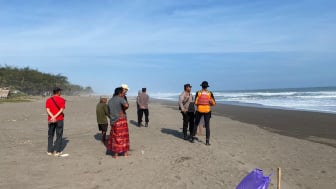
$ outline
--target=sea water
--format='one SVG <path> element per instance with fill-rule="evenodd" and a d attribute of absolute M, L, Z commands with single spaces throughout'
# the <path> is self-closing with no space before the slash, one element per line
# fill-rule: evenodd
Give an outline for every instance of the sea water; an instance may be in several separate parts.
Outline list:
<path fill-rule="evenodd" d="M 280 89 L 273 89 L 251 90 L 227 91 L 213 91 L 215 98 L 217 103 L 247 106 L 268 107 L 284 109 L 300 110 L 309 111 L 319 112 L 336 113 L 336 87 L 317 87 L 315 88 L 302 88 Z M 158 93 L 151 95 L 154 98 L 169 100 L 173 101 L 177 101 L 179 93 Z"/>

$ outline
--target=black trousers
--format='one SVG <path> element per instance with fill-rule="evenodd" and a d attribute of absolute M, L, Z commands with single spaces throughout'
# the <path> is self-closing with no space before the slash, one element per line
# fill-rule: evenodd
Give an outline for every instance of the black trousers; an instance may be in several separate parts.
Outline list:
<path fill-rule="evenodd" d="M 138 109 L 138 123 L 141 123 L 142 122 L 143 114 L 145 114 L 145 122 L 148 123 L 149 121 L 149 110 L 147 109 Z"/>
<path fill-rule="evenodd" d="M 48 126 L 48 152 L 54 152 L 52 151 L 61 152 L 62 150 L 62 140 L 63 132 L 64 122 L 63 120 L 53 123 L 49 123 Z M 55 133 L 56 130 L 56 137 L 55 144 L 54 144 L 53 140 Z"/>
<path fill-rule="evenodd" d="M 181 112 L 181 113 L 183 117 L 183 133 L 185 138 L 187 135 L 188 127 L 189 125 L 189 131 L 191 136 L 193 136 L 192 133 L 193 135 L 194 125 L 194 112 Z"/>
<path fill-rule="evenodd" d="M 198 126 L 200 122 L 201 117 L 204 116 L 204 124 L 206 125 L 204 125 L 206 129 L 206 140 L 209 141 L 210 137 L 210 125 L 211 111 L 207 113 L 203 113 L 196 111 L 195 118 L 195 126 L 193 130 L 192 136 L 195 136 L 197 132 Z"/>

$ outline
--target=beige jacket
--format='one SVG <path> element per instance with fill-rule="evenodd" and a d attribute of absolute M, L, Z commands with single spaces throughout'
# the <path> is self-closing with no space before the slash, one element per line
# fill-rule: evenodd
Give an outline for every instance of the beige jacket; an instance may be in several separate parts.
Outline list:
<path fill-rule="evenodd" d="M 191 106 L 193 106 L 193 97 L 192 93 L 188 93 L 184 91 L 184 92 L 181 93 L 179 97 L 179 106 L 181 110 L 182 111 L 184 112 L 189 111 L 194 111 L 194 110 L 189 108 L 191 102 L 192 103 Z"/>
<path fill-rule="evenodd" d="M 149 100 L 149 96 L 144 92 L 143 92 L 139 94 L 137 98 L 137 102 L 140 109 L 148 109 Z"/>

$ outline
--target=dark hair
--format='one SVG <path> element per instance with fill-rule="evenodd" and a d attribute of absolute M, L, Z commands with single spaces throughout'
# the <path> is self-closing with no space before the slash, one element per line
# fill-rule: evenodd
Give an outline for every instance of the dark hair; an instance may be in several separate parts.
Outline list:
<path fill-rule="evenodd" d="M 61 91 L 62 91 L 62 89 L 58 87 L 56 87 L 53 89 L 53 93 L 54 95 Z"/>
<path fill-rule="evenodd" d="M 146 88 L 142 88 L 142 92 L 146 92 Z"/>
<path fill-rule="evenodd" d="M 184 90 L 188 89 L 187 88 L 187 87 L 191 87 L 189 88 L 193 87 L 188 83 L 184 85 Z"/>
<path fill-rule="evenodd" d="M 207 81 L 203 81 L 201 84 L 202 88 L 205 89 L 209 87 L 210 87 Z"/>
<path fill-rule="evenodd" d="M 115 87 L 114 95 L 112 96 L 117 96 L 123 92 L 123 88 L 121 87 L 117 87 L 116 89 Z"/>

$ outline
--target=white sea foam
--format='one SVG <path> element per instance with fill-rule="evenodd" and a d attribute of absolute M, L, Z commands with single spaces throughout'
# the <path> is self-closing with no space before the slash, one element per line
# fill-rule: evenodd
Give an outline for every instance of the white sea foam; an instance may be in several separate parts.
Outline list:
<path fill-rule="evenodd" d="M 233 91 L 235 92 L 225 91 L 221 92 L 221 91 L 214 92 L 214 95 L 218 103 L 228 104 L 245 105 L 254 105 L 270 107 L 277 107 L 281 108 L 323 112 L 336 113 L 336 87 L 330 88 L 311 88 L 293 89 L 273 90 L 239 91 Z M 177 101 L 179 93 L 158 93 L 151 96 L 155 98 L 168 100 Z"/>
<path fill-rule="evenodd" d="M 306 89 L 290 89 L 273 91 L 271 90 L 267 91 L 267 90 L 261 92 L 259 91 L 252 91 L 230 92 L 216 92 L 217 102 L 227 102 L 234 103 L 255 104 L 263 106 L 267 106 L 285 108 L 296 109 L 300 110 L 315 111 L 336 113 L 336 88 L 308 88 L 310 89 L 304 88 Z"/>
<path fill-rule="evenodd" d="M 176 100 L 177 102 L 178 98 L 178 95 L 179 97 L 180 93 L 169 93 L 160 92 L 156 93 L 153 93 L 149 95 L 153 98 L 165 100 L 170 100 L 174 101 Z"/>

